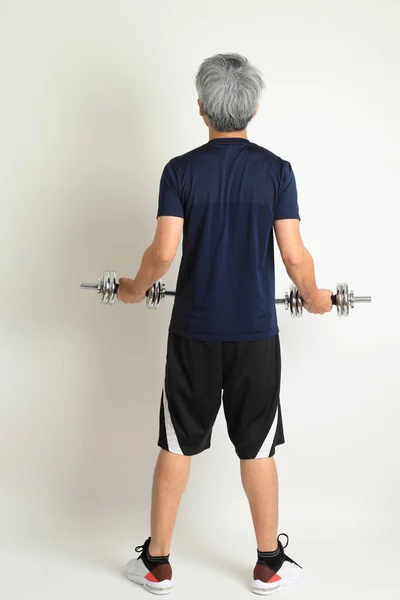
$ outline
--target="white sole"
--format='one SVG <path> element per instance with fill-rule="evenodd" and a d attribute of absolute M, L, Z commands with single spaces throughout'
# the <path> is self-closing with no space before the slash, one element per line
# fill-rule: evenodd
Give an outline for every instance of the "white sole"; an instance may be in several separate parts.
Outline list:
<path fill-rule="evenodd" d="M 132 575 L 126 572 L 126 577 L 131 581 L 139 585 L 141 585 L 149 592 L 155 595 L 166 595 L 172 593 L 172 580 L 167 580 L 160 582 L 151 582 L 147 580 L 144 576 L 138 575 Z"/>
<path fill-rule="evenodd" d="M 277 592 L 280 588 L 293 586 L 299 584 L 301 581 L 301 577 L 297 577 L 287 577 L 277 582 L 269 584 L 263 582 L 259 580 L 254 580 L 252 588 L 252 592 L 258 595 L 262 595 L 267 596 L 271 595 Z"/>

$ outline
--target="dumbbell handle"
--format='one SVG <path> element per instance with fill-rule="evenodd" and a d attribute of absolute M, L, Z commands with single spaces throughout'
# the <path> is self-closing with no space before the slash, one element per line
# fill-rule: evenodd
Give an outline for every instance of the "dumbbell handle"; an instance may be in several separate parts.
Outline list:
<path fill-rule="evenodd" d="M 371 296 L 356 296 L 351 300 L 356 303 L 370 303 L 371 301 Z M 278 298 L 280 299 L 275 299 L 275 304 L 279 305 L 281 304 L 285 304 L 286 300 L 282 298 Z M 336 294 L 331 296 L 331 300 L 333 305 L 336 306 L 337 304 L 337 298 Z"/>
<path fill-rule="evenodd" d="M 96 292 L 99 288 L 99 283 L 95 283 L 83 282 L 79 285 L 81 289 L 92 290 L 96 290 Z M 175 291 L 171 291 L 165 290 L 164 295 L 168 297 L 175 297 L 176 293 Z M 119 283 L 115 283 L 115 293 L 118 293 Z M 151 288 L 147 291 L 147 295 L 149 293 Z"/>
<path fill-rule="evenodd" d="M 172 291 L 164 290 L 164 296 L 169 297 L 175 297 L 176 294 L 175 291 Z M 118 282 L 115 287 L 116 287 L 116 293 L 118 292 L 119 284 Z M 150 288 L 146 293 L 146 295 L 150 292 Z"/>
<path fill-rule="evenodd" d="M 81 289 L 94 290 L 98 290 L 99 286 L 99 284 L 97 283 L 93 283 L 83 282 L 79 285 Z M 165 296 L 170 297 L 175 297 L 176 294 L 175 291 L 170 291 L 166 290 L 164 293 Z M 119 283 L 115 283 L 115 293 L 117 293 L 119 287 Z M 149 293 L 149 289 L 147 293 Z"/>

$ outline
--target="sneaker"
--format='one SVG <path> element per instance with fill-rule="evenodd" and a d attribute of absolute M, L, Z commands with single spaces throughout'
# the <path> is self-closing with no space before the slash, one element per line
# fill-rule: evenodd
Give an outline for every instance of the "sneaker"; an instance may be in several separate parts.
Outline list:
<path fill-rule="evenodd" d="M 301 582 L 302 568 L 294 561 L 285 554 L 284 550 L 287 546 L 289 542 L 289 537 L 285 534 L 278 535 L 278 545 L 279 555 L 271 560 L 259 558 L 254 571 L 252 591 L 256 594 L 263 595 L 271 595 L 283 587 L 294 585 Z M 281 535 L 286 537 L 286 543 L 284 547 L 280 540 Z"/>
<path fill-rule="evenodd" d="M 135 548 L 136 552 L 141 553 L 137 559 L 131 559 L 127 564 L 125 568 L 125 574 L 128 579 L 133 582 L 141 585 L 149 592 L 158 595 L 163 595 L 171 593 L 172 589 L 172 569 L 169 560 L 169 556 L 163 557 L 150 557 L 148 551 L 151 537 L 144 544 Z"/>

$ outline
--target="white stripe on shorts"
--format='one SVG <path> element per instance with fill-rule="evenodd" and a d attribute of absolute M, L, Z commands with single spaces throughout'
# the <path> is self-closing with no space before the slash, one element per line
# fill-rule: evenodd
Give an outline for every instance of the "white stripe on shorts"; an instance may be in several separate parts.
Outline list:
<path fill-rule="evenodd" d="M 275 418 L 269 431 L 256 457 L 256 459 L 264 458 L 268 458 L 270 454 L 273 444 L 277 428 L 278 421 L 279 405 L 276 410 Z"/>
<path fill-rule="evenodd" d="M 163 401 L 164 411 L 165 425 L 167 441 L 168 448 L 170 452 L 177 454 L 184 455 L 180 447 L 178 440 L 171 417 L 169 410 L 167 397 L 166 392 L 164 387 L 163 392 Z"/>

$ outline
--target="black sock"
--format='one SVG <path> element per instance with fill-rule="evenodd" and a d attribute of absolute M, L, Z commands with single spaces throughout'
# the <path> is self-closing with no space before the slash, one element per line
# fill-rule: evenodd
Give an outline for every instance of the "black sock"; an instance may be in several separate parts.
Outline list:
<path fill-rule="evenodd" d="M 274 552 L 263 552 L 257 551 L 258 555 L 258 563 L 263 564 L 269 567 L 276 572 L 281 568 L 282 564 L 282 558 L 279 546 Z"/>
<path fill-rule="evenodd" d="M 146 550 L 146 557 L 149 562 L 156 563 L 164 563 L 169 562 L 169 555 L 165 556 L 160 556 L 154 557 L 150 555 L 149 550 L 149 545 Z"/>

